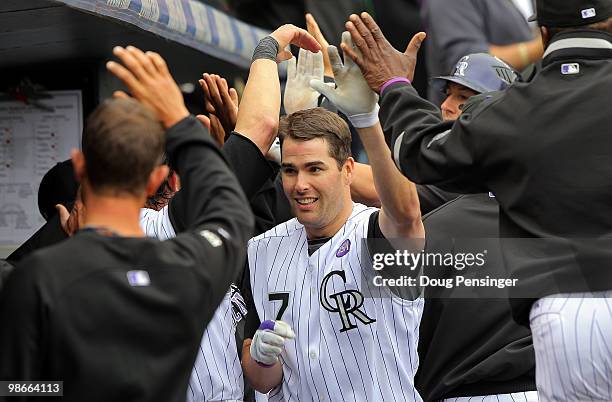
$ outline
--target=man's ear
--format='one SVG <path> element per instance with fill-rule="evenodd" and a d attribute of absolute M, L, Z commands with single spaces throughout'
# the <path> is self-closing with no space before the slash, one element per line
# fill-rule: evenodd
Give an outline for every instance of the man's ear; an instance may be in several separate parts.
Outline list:
<path fill-rule="evenodd" d="M 170 188 L 172 192 L 176 192 L 180 190 L 181 187 L 180 178 L 176 172 L 177 171 L 173 171 L 168 177 L 168 183 Z"/>
<path fill-rule="evenodd" d="M 350 157 L 345 161 L 343 168 L 343 170 L 346 182 L 346 185 L 350 185 L 352 183 L 354 171 L 355 169 L 355 162 L 354 158 Z"/>
<path fill-rule="evenodd" d="M 542 38 L 542 41 L 544 49 L 546 49 L 550 41 L 550 32 L 549 32 L 547 27 L 541 25 L 540 30 Z"/>
<path fill-rule="evenodd" d="M 157 191 L 163 182 L 168 176 L 169 170 L 168 166 L 164 165 L 156 166 L 153 170 L 149 176 L 148 182 L 146 188 L 146 193 L 147 197 L 154 195 Z"/>
<path fill-rule="evenodd" d="M 71 159 L 74 171 L 75 178 L 80 184 L 86 176 L 86 162 L 83 153 L 79 150 L 74 147 L 71 151 Z"/>

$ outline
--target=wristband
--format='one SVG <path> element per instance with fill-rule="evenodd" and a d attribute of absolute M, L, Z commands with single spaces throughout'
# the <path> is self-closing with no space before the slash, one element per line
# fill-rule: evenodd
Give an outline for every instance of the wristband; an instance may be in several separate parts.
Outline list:
<path fill-rule="evenodd" d="M 366 128 L 374 126 L 379 120 L 378 115 L 380 107 L 377 102 L 374 109 L 372 112 L 352 115 L 351 116 L 347 116 L 351 124 L 356 128 Z"/>
<path fill-rule="evenodd" d="M 274 331 L 275 325 L 275 321 L 270 320 L 266 320 L 262 322 L 261 321 L 259 328 L 258 326 L 258 330 L 269 330 Z"/>
<path fill-rule="evenodd" d="M 256 364 L 260 366 L 266 368 L 270 368 L 272 367 L 277 363 L 269 365 L 258 361 L 254 359 L 252 359 Z"/>
<path fill-rule="evenodd" d="M 384 90 L 389 86 L 392 84 L 400 82 L 404 82 L 410 84 L 411 84 L 411 81 L 408 79 L 404 77 L 395 77 L 386 82 L 380 87 L 380 92 L 379 90 L 380 95 L 382 95 Z"/>
<path fill-rule="evenodd" d="M 259 59 L 267 59 L 272 60 L 276 62 L 279 51 L 280 46 L 276 39 L 270 36 L 266 36 L 260 40 L 257 46 L 254 51 L 251 63 Z"/>

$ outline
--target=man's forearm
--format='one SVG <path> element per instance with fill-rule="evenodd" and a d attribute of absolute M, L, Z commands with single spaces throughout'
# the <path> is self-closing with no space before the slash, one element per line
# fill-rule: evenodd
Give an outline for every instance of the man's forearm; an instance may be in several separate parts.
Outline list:
<path fill-rule="evenodd" d="M 370 206 L 379 207 L 381 206 L 380 199 L 374 185 L 373 175 L 371 166 L 356 162 L 351 185 L 351 196 L 354 201 Z"/>
<path fill-rule="evenodd" d="M 250 349 L 251 339 L 246 339 L 244 342 L 241 362 L 244 374 L 247 379 L 253 388 L 259 392 L 263 393 L 267 393 L 275 387 L 281 384 L 283 376 L 282 364 L 278 362 L 273 366 L 268 368 L 261 366 L 251 358 Z"/>
<path fill-rule="evenodd" d="M 487 191 L 484 180 L 476 171 L 477 153 L 475 137 L 467 127 L 471 118 L 471 112 L 464 111 L 460 120 L 454 122 L 443 122 L 441 114 L 438 108 L 426 100 L 422 99 L 410 84 L 399 83 L 389 86 L 384 92 L 381 98 L 380 120 L 395 162 L 402 173 L 415 183 L 436 185 L 447 191 L 461 193 L 473 193 Z"/>
<path fill-rule="evenodd" d="M 281 97 L 280 92 L 280 85 L 277 65 L 275 61 L 267 59 L 258 59 L 252 63 L 248 79 L 238 113 L 235 131 L 249 138 L 259 147 L 263 154 L 267 153 L 274 139 L 278 126 Z"/>
<path fill-rule="evenodd" d="M 543 51 L 543 44 L 541 38 L 539 37 L 528 42 L 522 42 L 503 46 L 491 45 L 489 48 L 489 53 L 503 60 L 517 70 L 522 70 L 542 57 Z"/>
<path fill-rule="evenodd" d="M 397 168 L 393 162 L 390 151 L 386 144 L 381 126 L 378 122 L 375 126 L 357 129 L 359 135 L 368 155 L 374 179 L 374 184 L 380 199 L 384 212 L 398 232 L 405 233 L 420 223 L 421 214 L 416 186 L 405 177 Z"/>
<path fill-rule="evenodd" d="M 171 165 L 175 167 L 183 182 L 182 197 L 183 201 L 184 219 L 180 228 L 174 229 L 194 229 L 211 224 L 222 225 L 239 244 L 246 244 L 252 233 L 254 222 L 252 214 L 248 206 L 248 202 L 239 184 L 218 147 L 212 140 L 200 123 L 194 117 L 188 117 L 169 129 L 166 139 L 166 148 Z"/>

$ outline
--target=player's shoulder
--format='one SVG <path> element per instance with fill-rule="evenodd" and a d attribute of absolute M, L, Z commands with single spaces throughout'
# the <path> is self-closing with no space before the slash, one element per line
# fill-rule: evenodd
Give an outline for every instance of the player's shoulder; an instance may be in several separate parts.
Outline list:
<path fill-rule="evenodd" d="M 19 271 L 21 275 L 31 278 L 38 278 L 44 282 L 53 279 L 63 277 L 67 274 L 72 271 L 79 261 L 88 261 L 95 252 L 86 241 L 83 235 L 78 234 L 54 245 L 37 250 L 18 263 L 15 272 Z"/>
<path fill-rule="evenodd" d="M 369 207 L 365 205 L 358 203 L 353 203 L 353 209 L 351 214 L 345 224 L 345 227 L 355 226 L 362 225 L 367 225 L 373 213 L 380 211 L 380 209 L 375 207 Z"/>
<path fill-rule="evenodd" d="M 349 217 L 348 221 L 356 221 L 368 218 L 371 214 L 380 210 L 380 208 L 376 207 L 370 207 L 360 203 L 353 202 L 353 209 L 351 214 Z"/>
<path fill-rule="evenodd" d="M 264 241 L 275 238 L 286 238 L 298 235 L 304 230 L 304 226 L 295 218 L 288 221 L 284 222 L 261 234 L 256 236 L 249 240 L 249 246 Z"/>

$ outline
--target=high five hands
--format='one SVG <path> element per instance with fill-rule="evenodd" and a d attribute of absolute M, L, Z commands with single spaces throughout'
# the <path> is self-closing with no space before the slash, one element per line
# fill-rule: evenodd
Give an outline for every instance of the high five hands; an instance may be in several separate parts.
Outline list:
<path fill-rule="evenodd" d="M 352 14 L 345 26 L 352 38 L 354 44 L 361 54 L 359 54 L 344 43 L 341 49 L 359 66 L 365 79 L 372 90 L 376 92 L 380 91 L 381 86 L 393 78 L 398 77 L 404 77 L 412 81 L 417 61 L 417 54 L 426 36 L 424 32 L 416 33 L 403 53 L 395 49 L 384 36 L 380 28 L 368 13 L 364 12 L 359 15 Z"/>

